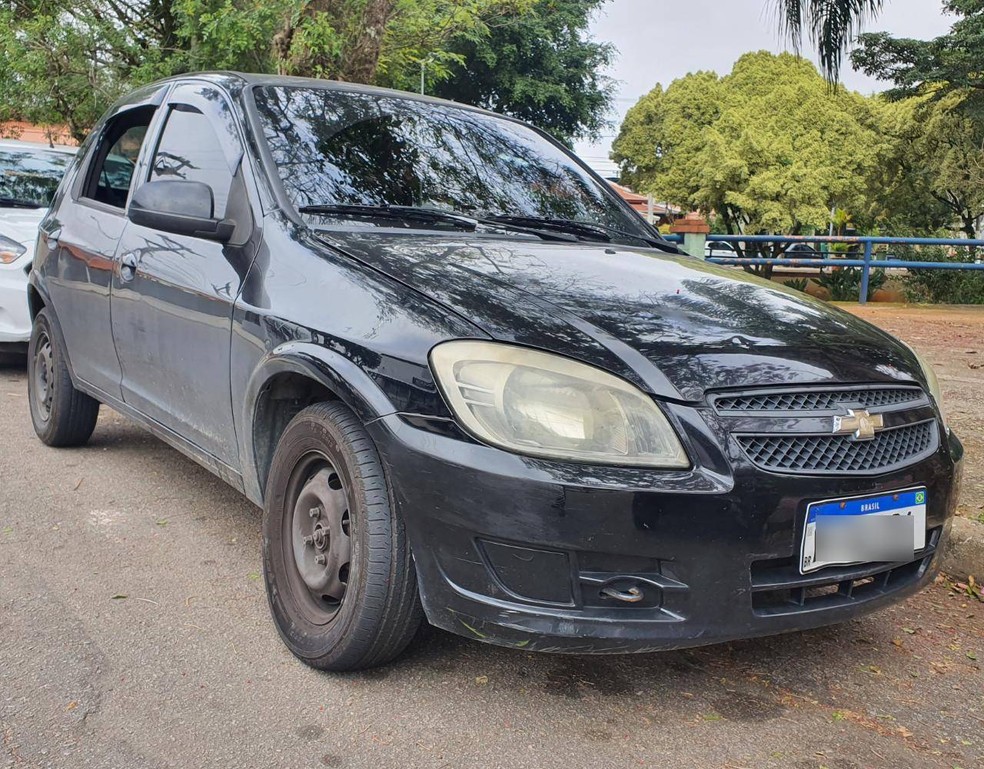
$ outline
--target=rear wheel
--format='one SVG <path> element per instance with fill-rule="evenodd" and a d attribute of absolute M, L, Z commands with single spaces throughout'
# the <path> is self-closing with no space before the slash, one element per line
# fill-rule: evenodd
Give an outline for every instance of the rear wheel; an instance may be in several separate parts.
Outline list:
<path fill-rule="evenodd" d="M 32 422 L 37 435 L 45 444 L 55 447 L 79 446 L 87 442 L 95 427 L 99 410 L 99 402 L 74 387 L 63 352 L 53 331 L 48 312 L 45 308 L 35 318 L 28 348 L 28 391 Z"/>
<path fill-rule="evenodd" d="M 281 637 L 296 656 L 315 668 L 337 671 L 361 669 L 387 663 L 409 644 L 422 619 L 414 569 L 403 525 L 393 508 L 383 469 L 373 443 L 356 417 L 341 403 L 322 403 L 303 410 L 288 424 L 274 455 L 267 485 L 263 532 L 264 571 L 272 614 Z"/>

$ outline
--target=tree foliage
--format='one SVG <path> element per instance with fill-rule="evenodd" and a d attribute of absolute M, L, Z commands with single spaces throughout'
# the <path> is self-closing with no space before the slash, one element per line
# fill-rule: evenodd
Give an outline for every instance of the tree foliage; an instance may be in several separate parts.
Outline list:
<path fill-rule="evenodd" d="M 969 238 L 977 237 L 977 223 L 984 215 L 984 124 L 959 109 L 963 97 L 955 92 L 939 97 L 931 93 L 923 96 L 882 105 L 884 134 L 891 142 L 892 150 L 885 163 L 878 170 L 876 181 L 888 218 L 901 225 L 902 231 L 935 231 L 955 223 Z"/>
<path fill-rule="evenodd" d="M 878 113 L 866 99 L 839 87 L 832 90 L 811 64 L 790 54 L 774 55 L 763 52 L 743 56 L 725 78 L 707 72 L 692 74 L 672 83 L 665 91 L 658 86 L 629 111 L 613 147 L 613 158 L 621 165 L 622 179 L 641 191 L 678 205 L 716 212 L 730 232 L 798 232 L 827 225 L 832 206 L 849 209 L 857 219 L 876 216 L 869 182 L 890 148 L 879 130 Z"/>
<path fill-rule="evenodd" d="M 600 0 L 276 0 L 5 0 L 0 6 L 0 119 L 20 118 L 39 123 L 66 123 L 78 140 L 115 98 L 132 87 L 177 73 L 213 69 L 284 73 L 415 89 L 420 62 L 424 60 L 432 83 L 454 76 L 458 89 L 450 85 L 442 91 L 452 98 L 484 104 L 525 117 L 568 138 L 596 130 L 608 105 L 602 82 L 594 73 L 610 54 L 610 48 L 583 39 L 590 12 Z M 478 71 L 491 72 L 490 78 L 517 71 L 526 63 L 490 62 L 488 39 L 522 25 L 531 22 L 543 37 L 538 48 L 530 47 L 530 38 L 520 35 L 515 47 L 525 56 L 536 55 L 542 64 L 535 83 L 515 77 L 501 88 L 474 88 L 458 76 L 475 61 Z"/>
<path fill-rule="evenodd" d="M 895 87 L 885 93 L 888 98 L 896 100 L 932 93 L 939 97 L 957 94 L 964 96 L 963 108 L 973 110 L 977 119 L 984 119 L 984 0 L 945 0 L 944 10 L 959 17 L 947 34 L 928 41 L 893 37 L 884 32 L 861 35 L 859 39 L 860 47 L 852 53 L 852 63 L 867 74 L 893 83 Z"/>
<path fill-rule="evenodd" d="M 460 59 L 452 66 L 450 77 L 434 85 L 435 94 L 506 113 L 545 128 L 565 142 L 584 136 L 596 136 L 604 124 L 604 117 L 611 105 L 612 83 L 601 72 L 613 59 L 614 47 L 592 40 L 585 34 L 592 16 L 607 0 L 538 0 L 525 14 L 506 17 L 491 25 L 487 36 L 458 36 L 449 47 Z"/>

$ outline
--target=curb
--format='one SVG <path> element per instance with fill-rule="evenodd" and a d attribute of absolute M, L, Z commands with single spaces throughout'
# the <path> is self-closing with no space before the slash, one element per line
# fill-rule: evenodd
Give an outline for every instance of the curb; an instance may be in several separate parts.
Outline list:
<path fill-rule="evenodd" d="M 955 517 L 953 521 L 953 526 L 944 546 L 942 565 L 942 570 L 951 576 L 964 580 L 973 575 L 979 580 L 984 580 L 984 525 L 964 518 Z"/>

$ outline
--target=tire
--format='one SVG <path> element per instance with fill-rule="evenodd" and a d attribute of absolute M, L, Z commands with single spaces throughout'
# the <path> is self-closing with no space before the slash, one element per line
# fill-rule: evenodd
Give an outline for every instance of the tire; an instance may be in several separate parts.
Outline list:
<path fill-rule="evenodd" d="M 382 464 L 370 438 L 355 415 L 340 402 L 314 404 L 297 414 L 286 428 L 275 451 L 267 483 L 263 527 L 263 567 L 271 613 L 282 640 L 301 661 L 319 670 L 350 671 L 383 665 L 398 656 L 411 641 L 423 618 L 412 557 L 403 524 L 396 514 Z"/>
<path fill-rule="evenodd" d="M 96 425 L 100 403 L 74 387 L 66 362 L 64 351 L 52 329 L 52 325 L 47 309 L 42 309 L 35 319 L 28 348 L 28 389 L 31 417 L 36 434 L 46 445 L 54 447 L 67 447 L 84 445 L 88 441 Z"/>

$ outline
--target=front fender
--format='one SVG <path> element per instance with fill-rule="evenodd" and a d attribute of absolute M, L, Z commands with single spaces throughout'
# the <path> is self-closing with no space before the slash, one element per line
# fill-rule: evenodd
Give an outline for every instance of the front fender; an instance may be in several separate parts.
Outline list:
<path fill-rule="evenodd" d="M 261 397 L 268 384 L 277 376 L 285 373 L 301 375 L 325 387 L 352 410 L 364 424 L 398 410 L 376 382 L 353 361 L 327 348 L 312 343 L 292 341 L 281 344 L 263 357 L 250 376 L 243 401 L 240 423 L 243 427 L 240 438 L 244 487 L 247 495 L 255 504 L 262 505 L 263 493 L 258 471 L 258 459 L 254 430 Z"/>

